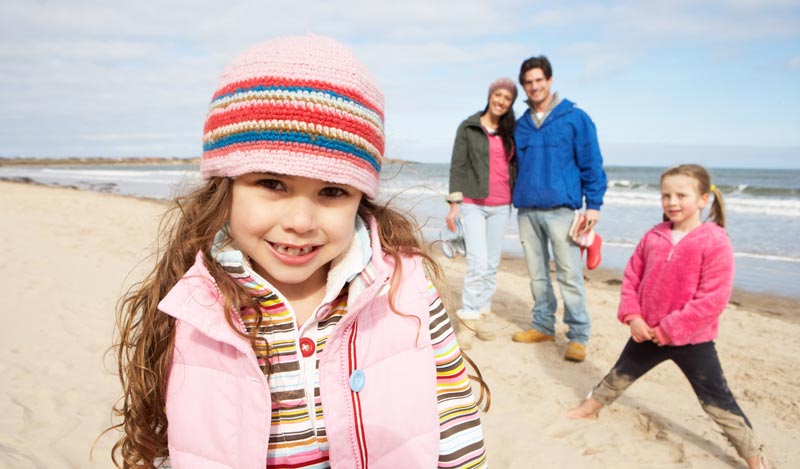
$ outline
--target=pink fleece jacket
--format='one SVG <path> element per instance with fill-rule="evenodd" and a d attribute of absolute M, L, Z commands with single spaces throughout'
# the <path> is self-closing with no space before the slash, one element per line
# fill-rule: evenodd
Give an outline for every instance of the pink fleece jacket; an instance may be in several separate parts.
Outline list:
<path fill-rule="evenodd" d="M 675 245 L 672 241 L 670 221 L 655 226 L 642 238 L 626 267 L 622 285 L 618 319 L 624 323 L 641 316 L 654 329 L 661 343 L 677 346 L 711 341 L 717 337 L 719 317 L 725 308 L 731 295 L 734 275 L 734 263 L 732 246 L 724 229 L 713 223 L 705 223 L 690 232 Z"/>

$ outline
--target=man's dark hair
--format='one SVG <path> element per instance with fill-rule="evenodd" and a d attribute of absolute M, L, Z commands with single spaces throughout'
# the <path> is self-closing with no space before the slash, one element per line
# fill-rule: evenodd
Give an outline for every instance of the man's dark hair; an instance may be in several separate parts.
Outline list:
<path fill-rule="evenodd" d="M 552 76 L 552 68 L 550 63 L 546 56 L 540 55 L 541 56 L 530 57 L 523 62 L 520 69 L 519 80 L 520 85 L 524 86 L 524 79 L 525 75 L 529 70 L 537 68 L 541 69 L 546 79 L 549 80 Z"/>

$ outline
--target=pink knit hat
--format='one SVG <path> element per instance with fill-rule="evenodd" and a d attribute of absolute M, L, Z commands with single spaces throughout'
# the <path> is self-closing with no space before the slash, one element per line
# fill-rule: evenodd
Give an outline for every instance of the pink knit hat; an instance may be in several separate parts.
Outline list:
<path fill-rule="evenodd" d="M 204 128 L 203 154 L 200 166 L 203 178 L 216 176 L 233 177 L 252 172 L 268 172 L 313 178 L 354 187 L 373 199 L 377 195 L 380 170 L 384 154 L 383 95 L 372 76 L 347 48 L 330 38 L 309 35 L 274 39 L 251 47 L 232 61 L 224 70 L 210 105 Z"/>
<path fill-rule="evenodd" d="M 498 89 L 504 89 L 508 91 L 512 94 L 512 102 L 516 100 L 517 96 L 517 89 L 515 83 L 509 78 L 499 78 L 490 84 L 488 92 L 488 98 Z"/>

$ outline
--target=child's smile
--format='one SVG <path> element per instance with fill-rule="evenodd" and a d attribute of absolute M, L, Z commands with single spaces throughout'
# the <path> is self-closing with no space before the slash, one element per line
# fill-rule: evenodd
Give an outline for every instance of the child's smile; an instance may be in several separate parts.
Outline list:
<path fill-rule="evenodd" d="M 287 297 L 293 297 L 295 292 L 324 287 L 327 280 L 327 274 L 330 262 L 347 249 L 354 236 L 356 215 L 362 196 L 361 192 L 349 186 L 330 183 L 312 178 L 264 173 L 250 173 L 234 179 L 230 218 L 230 233 L 241 249 L 250 259 L 255 270 Z"/>
<path fill-rule="evenodd" d="M 288 264 L 299 265 L 308 262 L 314 258 L 319 251 L 317 246 L 312 245 L 302 246 L 295 246 L 283 244 L 272 243 L 268 242 L 275 252 L 276 256 L 282 259 L 282 261 Z"/>

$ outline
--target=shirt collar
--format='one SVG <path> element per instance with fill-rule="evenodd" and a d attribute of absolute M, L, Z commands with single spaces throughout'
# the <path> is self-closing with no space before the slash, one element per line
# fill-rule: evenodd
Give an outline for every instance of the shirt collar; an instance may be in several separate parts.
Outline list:
<path fill-rule="evenodd" d="M 542 115 L 541 119 L 538 118 L 532 102 L 529 99 L 525 101 L 529 106 L 530 110 L 530 114 L 532 118 L 537 125 L 537 127 L 541 125 L 550 113 L 559 105 L 562 100 L 557 92 L 555 92 L 548 106 Z"/>

